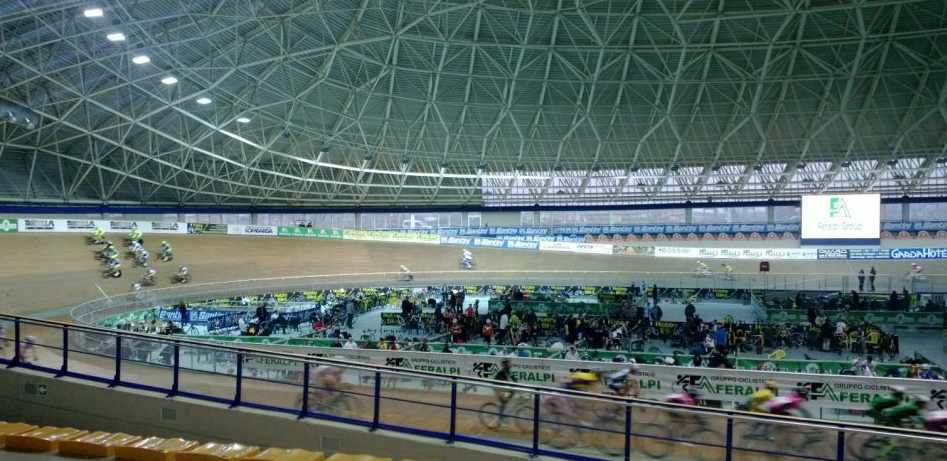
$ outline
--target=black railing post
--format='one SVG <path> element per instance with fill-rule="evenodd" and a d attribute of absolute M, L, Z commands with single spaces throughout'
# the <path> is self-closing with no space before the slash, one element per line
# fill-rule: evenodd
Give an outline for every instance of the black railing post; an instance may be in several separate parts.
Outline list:
<path fill-rule="evenodd" d="M 845 457 L 845 431 L 840 430 L 837 435 L 837 444 L 836 457 L 836 461 L 844 461 Z"/>
<path fill-rule="evenodd" d="M 733 461 L 733 421 L 732 417 L 728 417 L 726 427 L 726 446 L 725 461 Z"/>
<path fill-rule="evenodd" d="M 11 368 L 19 365 L 21 360 L 21 337 L 20 318 L 14 318 L 14 354 L 8 368 Z"/>
<path fill-rule="evenodd" d="M 540 430 L 540 410 L 541 394 L 535 393 L 533 401 L 533 425 L 531 457 L 539 456 Z"/>
<path fill-rule="evenodd" d="M 67 325 L 63 325 L 62 330 L 62 347 L 61 352 L 62 358 L 62 362 L 60 370 L 55 377 L 62 377 L 68 373 L 68 353 L 69 349 L 68 345 L 69 337 L 69 330 Z"/>
<path fill-rule="evenodd" d="M 309 398 L 310 376 L 310 364 L 307 362 L 303 362 L 303 378 L 302 395 L 300 412 L 297 419 L 301 419 L 307 416 L 309 411 Z"/>
<path fill-rule="evenodd" d="M 232 408 L 240 405 L 242 400 L 242 386 L 243 364 L 243 353 L 239 352 L 236 355 L 236 373 L 235 384 L 236 382 L 234 398 L 230 406 Z"/>
<path fill-rule="evenodd" d="M 625 407 L 625 428 L 624 435 L 625 433 L 624 448 L 624 460 L 629 461 L 631 457 L 631 450 L 632 406 L 627 404 Z"/>
<path fill-rule="evenodd" d="M 447 443 L 452 443 L 455 441 L 456 433 L 457 399 L 457 384 L 456 380 L 451 380 L 451 397 L 450 418 L 449 435 Z"/>
<path fill-rule="evenodd" d="M 381 373 L 376 370 L 374 380 L 373 412 L 372 426 L 370 430 L 373 431 L 378 429 L 380 421 L 380 403 L 381 381 Z"/>
<path fill-rule="evenodd" d="M 180 370 L 180 345 L 178 342 L 174 342 L 173 346 L 172 381 L 171 389 L 167 397 L 172 397 L 176 396 L 179 390 L 179 382 L 180 378 L 179 374 Z"/>
<path fill-rule="evenodd" d="M 109 385 L 109 387 L 114 387 L 120 384 L 121 380 L 121 373 L 122 351 L 122 336 L 116 334 L 115 339 L 115 373 L 112 381 Z"/>

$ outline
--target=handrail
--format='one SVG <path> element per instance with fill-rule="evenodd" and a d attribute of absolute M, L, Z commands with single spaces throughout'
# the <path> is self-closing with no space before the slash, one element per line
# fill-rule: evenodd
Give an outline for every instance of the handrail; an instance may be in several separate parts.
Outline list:
<path fill-rule="evenodd" d="M 306 355 L 244 347 L 235 347 L 178 338 L 163 338 L 159 336 L 81 325 L 8 314 L 0 314 L 0 320 L 5 319 L 16 324 L 17 335 L 14 339 L 16 351 L 20 348 L 19 326 L 23 324 L 55 327 L 63 330 L 88 332 L 116 338 L 132 338 L 153 342 L 160 342 L 206 349 L 220 350 L 236 354 L 249 353 L 258 356 L 292 360 L 307 363 L 326 363 L 350 369 L 424 378 L 461 383 L 474 383 L 538 394 L 555 394 L 628 406 L 644 406 L 669 409 L 683 412 L 753 420 L 786 423 L 798 423 L 825 428 L 851 430 L 889 435 L 923 437 L 947 442 L 947 434 L 943 434 L 913 429 L 885 427 L 856 423 L 825 421 L 789 416 L 755 413 L 738 410 L 726 410 L 703 407 L 698 408 L 666 402 L 603 394 L 598 394 L 545 386 L 527 385 L 476 377 L 465 377 L 379 365 L 373 365 L 323 357 L 315 358 Z"/>

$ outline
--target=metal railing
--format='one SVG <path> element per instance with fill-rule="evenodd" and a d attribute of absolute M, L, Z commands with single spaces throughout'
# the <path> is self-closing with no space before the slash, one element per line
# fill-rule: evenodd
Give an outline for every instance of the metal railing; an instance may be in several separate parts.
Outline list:
<path fill-rule="evenodd" d="M 383 429 L 451 442 L 461 442 L 571 460 L 664 459 L 715 461 L 770 458 L 831 461 L 893 459 L 946 459 L 947 439 L 943 434 L 686 406 L 490 380 L 352 363 L 343 361 L 115 331 L 0 314 L 0 362 L 10 368 L 24 368 L 62 376 L 208 401 L 340 422 L 373 430 Z M 327 370 L 341 370 L 338 383 Z M 491 375 L 492 370 L 484 369 L 482 375 Z"/>
<path fill-rule="evenodd" d="M 394 286 L 399 287 L 417 287 L 443 285 L 576 285 L 603 286 L 656 285 L 662 288 L 843 291 L 858 288 L 856 276 L 833 274 L 805 273 L 800 274 L 738 273 L 726 278 L 721 275 L 701 276 L 691 272 L 535 270 L 499 271 L 459 271 L 421 271 L 412 273 L 413 278 L 407 281 L 399 272 L 355 273 L 266 278 L 206 283 L 195 283 L 140 291 L 96 299 L 80 304 L 71 310 L 72 317 L 81 323 L 94 324 L 107 317 L 154 305 L 232 296 L 257 295 L 267 291 L 301 291 L 327 289 Z M 930 275 L 922 281 L 918 281 L 907 288 L 920 292 L 947 291 L 947 275 Z M 888 292 L 904 287 L 897 283 L 898 278 L 880 273 L 874 282 L 877 292 Z"/>

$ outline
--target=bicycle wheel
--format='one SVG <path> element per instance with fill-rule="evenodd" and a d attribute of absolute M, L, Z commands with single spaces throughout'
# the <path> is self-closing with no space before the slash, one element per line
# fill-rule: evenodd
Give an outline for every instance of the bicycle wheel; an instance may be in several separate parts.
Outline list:
<path fill-rule="evenodd" d="M 514 423 L 518 430 L 523 433 L 531 433 L 533 429 L 533 420 L 534 416 L 533 406 L 527 403 L 516 408 L 513 415 L 514 419 Z"/>
<path fill-rule="evenodd" d="M 541 432 L 540 437 L 542 442 L 555 448 L 562 449 L 576 446 L 579 442 L 580 438 L 580 433 L 578 428 L 574 422 L 556 414 L 553 414 L 540 421 L 540 428 Z"/>
<path fill-rule="evenodd" d="M 635 449 L 643 453 L 650 458 L 655 459 L 662 459 L 667 457 L 674 449 L 675 443 L 670 440 L 664 440 L 656 438 L 668 431 L 667 426 L 650 423 L 634 427 L 635 431 L 632 436 L 638 435 L 634 445 Z"/>
<path fill-rule="evenodd" d="M 848 442 L 848 453 L 858 461 L 869 461 L 896 460 L 901 459 L 896 456 L 898 453 L 897 447 L 892 445 L 889 439 L 881 436 L 869 435 L 862 437 L 853 434 Z"/>
<path fill-rule="evenodd" d="M 479 420 L 482 425 L 492 430 L 497 429 L 500 425 L 501 420 L 500 417 L 499 405 L 493 402 L 489 402 L 484 404 L 479 408 L 478 417 Z"/>
<path fill-rule="evenodd" d="M 723 452 L 725 448 L 719 445 L 726 443 L 722 435 L 711 429 L 699 428 L 688 437 L 690 442 L 691 450 L 699 461 L 716 461 L 724 458 Z"/>

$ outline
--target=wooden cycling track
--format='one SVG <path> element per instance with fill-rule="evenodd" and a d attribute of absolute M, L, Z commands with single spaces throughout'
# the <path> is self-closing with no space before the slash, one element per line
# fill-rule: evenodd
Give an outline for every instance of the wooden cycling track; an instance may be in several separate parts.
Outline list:
<path fill-rule="evenodd" d="M 179 264 L 188 264 L 197 281 L 208 282 L 270 277 L 344 273 L 395 272 L 402 263 L 415 271 L 449 271 L 457 269 L 460 248 L 435 246 L 363 242 L 306 240 L 206 235 L 202 236 L 146 236 L 146 246 L 154 249 L 162 238 L 175 246 L 175 263 L 158 265 L 159 270 L 170 273 Z M 4 256 L 0 269 L 0 312 L 34 315 L 108 294 L 127 292 L 130 283 L 141 274 L 141 269 L 131 270 L 124 279 L 104 280 L 99 273 L 100 265 L 92 259 L 92 247 L 85 245 L 81 235 L 16 234 L 0 236 L 0 251 Z M 659 259 L 644 256 L 630 257 L 563 254 L 479 249 L 475 251 L 479 270 L 514 270 L 635 271 L 692 272 L 694 261 Z M 448 404 L 449 396 L 442 393 L 394 389 L 388 391 L 381 416 L 386 423 L 443 431 L 445 409 L 426 405 L 431 403 Z M 822 273 L 844 275 L 853 273 L 859 268 L 846 262 L 780 262 L 773 262 L 773 274 Z M 292 405 L 299 391 L 270 383 L 248 380 L 244 388 L 245 395 L 268 404 Z M 216 377 L 196 373 L 182 380 L 194 391 L 225 397 L 232 391 Z M 167 371 L 143 366 L 131 366 L 123 373 L 147 383 L 166 385 Z M 469 435 L 488 434 L 473 412 L 458 419 L 458 430 Z M 91 358 L 76 362 L 72 365 L 106 377 L 111 361 Z M 706 459 L 723 459 L 723 451 L 680 444 L 674 456 L 691 457 L 697 451 L 712 454 Z M 906 262 L 874 262 L 880 274 L 904 274 Z M 490 399 L 488 395 L 464 395 L 462 406 L 475 409 Z M 737 272 L 754 272 L 757 268 L 756 261 L 730 261 Z M 40 360 L 51 366 L 58 362 L 58 353 L 40 348 Z M 35 331 L 40 342 L 51 345 L 58 344 L 54 336 Z M 735 459 L 762 459 L 766 456 L 740 452 Z M 926 264 L 929 272 L 944 273 L 944 264 Z M 511 430 L 500 430 L 505 437 L 520 439 L 526 436 Z M 831 452 L 831 445 L 817 450 Z M 816 454 L 811 447 L 806 454 Z"/>

